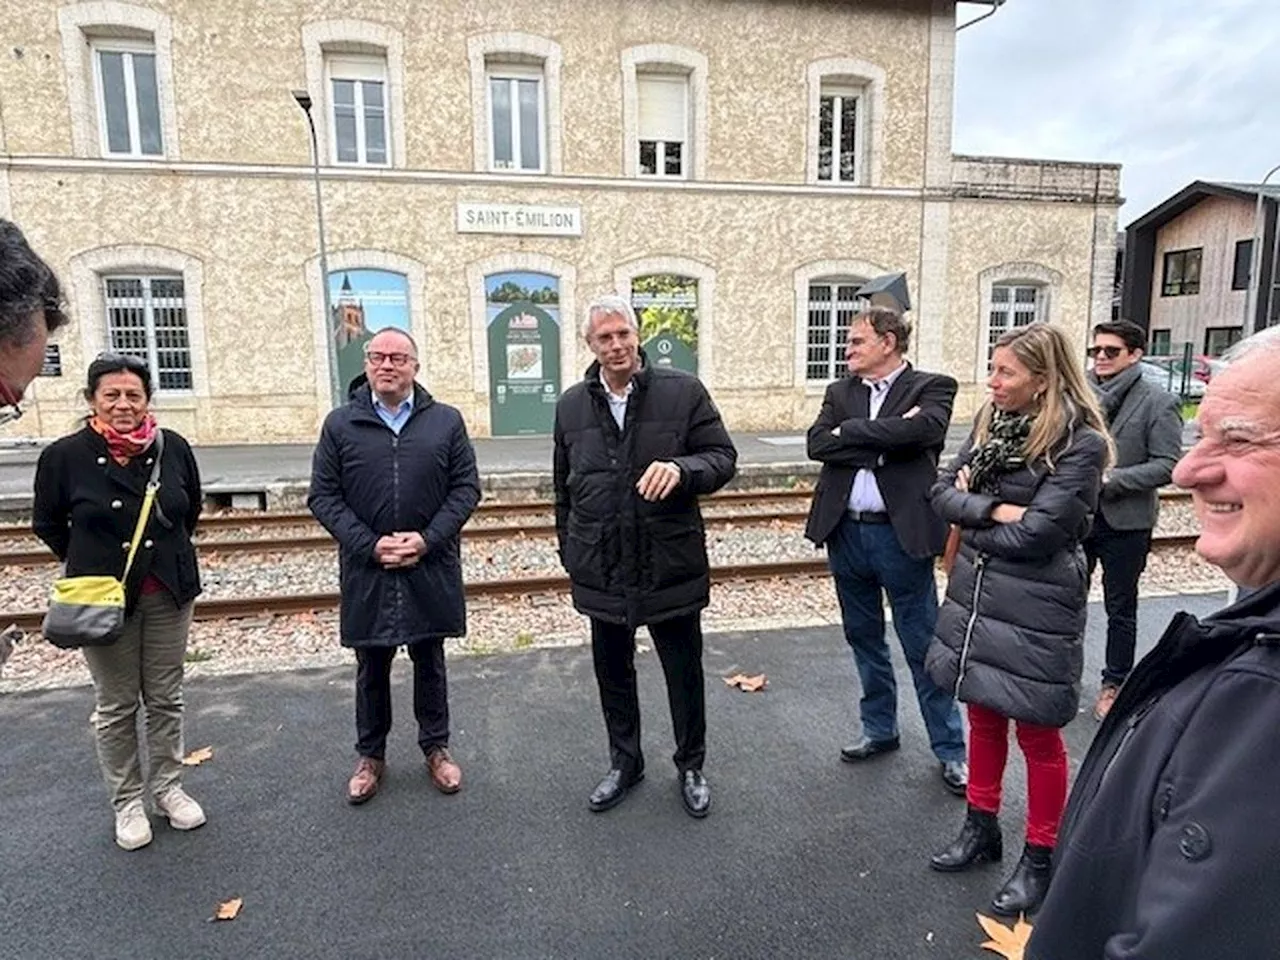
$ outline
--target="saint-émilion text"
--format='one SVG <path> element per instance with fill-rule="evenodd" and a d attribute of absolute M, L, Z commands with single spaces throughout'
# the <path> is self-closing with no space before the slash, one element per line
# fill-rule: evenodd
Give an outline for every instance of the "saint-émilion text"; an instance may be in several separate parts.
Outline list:
<path fill-rule="evenodd" d="M 459 203 L 457 207 L 457 232 L 494 233 L 536 235 L 581 236 L 582 230 L 581 210 L 577 207 L 558 207 L 512 204 Z"/>

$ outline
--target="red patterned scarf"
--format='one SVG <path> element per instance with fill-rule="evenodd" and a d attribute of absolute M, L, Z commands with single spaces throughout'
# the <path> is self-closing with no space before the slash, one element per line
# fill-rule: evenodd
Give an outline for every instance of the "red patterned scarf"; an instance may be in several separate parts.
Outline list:
<path fill-rule="evenodd" d="M 132 458 L 140 455 L 150 448 L 155 438 L 157 427 L 154 416 L 148 414 L 141 424 L 131 432 L 121 433 L 95 415 L 90 418 L 89 423 L 91 428 L 105 439 L 110 454 L 115 461 L 122 466 L 126 466 Z"/>

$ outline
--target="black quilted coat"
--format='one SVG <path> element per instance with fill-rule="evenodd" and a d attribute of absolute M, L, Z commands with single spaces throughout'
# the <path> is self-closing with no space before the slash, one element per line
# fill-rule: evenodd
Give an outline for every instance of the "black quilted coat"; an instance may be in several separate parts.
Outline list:
<path fill-rule="evenodd" d="M 933 506 L 946 521 L 962 526 L 962 541 L 925 664 L 932 678 L 964 702 L 977 703 L 1012 719 L 1060 728 L 1076 716 L 1080 692 L 1087 591 L 1086 563 L 1079 543 L 1089 532 L 1097 504 L 1106 454 L 1105 439 L 1096 432 L 1078 423 L 1055 455 L 1052 471 L 1042 459 L 1000 476 L 997 495 L 959 492 L 954 485 L 955 475 L 972 457 L 973 436 L 940 475 L 930 495 Z M 1028 507 L 1021 521 L 1003 525 L 990 519 L 993 508 L 1001 502 Z"/>

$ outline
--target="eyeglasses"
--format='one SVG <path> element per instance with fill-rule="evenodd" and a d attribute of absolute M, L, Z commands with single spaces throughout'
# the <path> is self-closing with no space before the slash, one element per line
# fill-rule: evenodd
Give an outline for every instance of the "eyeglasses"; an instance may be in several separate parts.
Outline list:
<path fill-rule="evenodd" d="M 367 362 L 374 367 L 378 367 L 385 361 L 389 361 L 392 365 L 397 368 L 406 366 L 416 359 L 413 355 L 402 353 L 387 353 L 375 351 L 367 351 L 365 355 Z"/>
<path fill-rule="evenodd" d="M 134 355 L 111 352 L 102 352 L 96 357 L 94 362 L 104 362 L 119 365 L 130 369 L 149 372 L 149 367 L 146 361 Z"/>
<path fill-rule="evenodd" d="M 1124 348 L 1112 345 L 1104 346 L 1092 346 L 1088 348 L 1086 352 L 1088 356 L 1095 359 L 1102 355 L 1109 359 L 1113 360 L 1118 358 L 1122 352 Z"/>

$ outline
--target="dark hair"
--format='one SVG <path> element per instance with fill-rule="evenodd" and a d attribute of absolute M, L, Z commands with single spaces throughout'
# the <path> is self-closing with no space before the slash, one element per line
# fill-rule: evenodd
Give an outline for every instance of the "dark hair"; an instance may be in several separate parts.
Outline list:
<path fill-rule="evenodd" d="M 61 288 L 53 271 L 31 248 L 20 229 L 10 221 L 0 218 L 0 342 L 23 347 L 36 335 L 35 314 L 43 309 L 46 328 L 51 333 L 69 320 L 63 310 Z"/>
<path fill-rule="evenodd" d="M 104 376 L 116 373 L 127 372 L 135 374 L 141 381 L 148 400 L 153 396 L 151 372 L 146 361 L 133 355 L 113 353 L 101 353 L 88 367 L 85 397 L 91 399 L 95 393 L 100 381 Z"/>
<path fill-rule="evenodd" d="M 1122 319 L 1100 323 L 1095 326 L 1092 332 L 1095 337 L 1100 334 L 1106 334 L 1115 336 L 1122 340 L 1128 350 L 1145 349 L 1147 341 L 1147 333 L 1142 327 L 1131 321 Z"/>
<path fill-rule="evenodd" d="M 911 324 L 898 311 L 882 306 L 868 306 L 859 311 L 853 318 L 853 323 L 863 320 L 867 321 L 876 334 L 882 337 L 890 334 L 894 335 L 896 353 L 905 354 L 909 347 Z"/>

